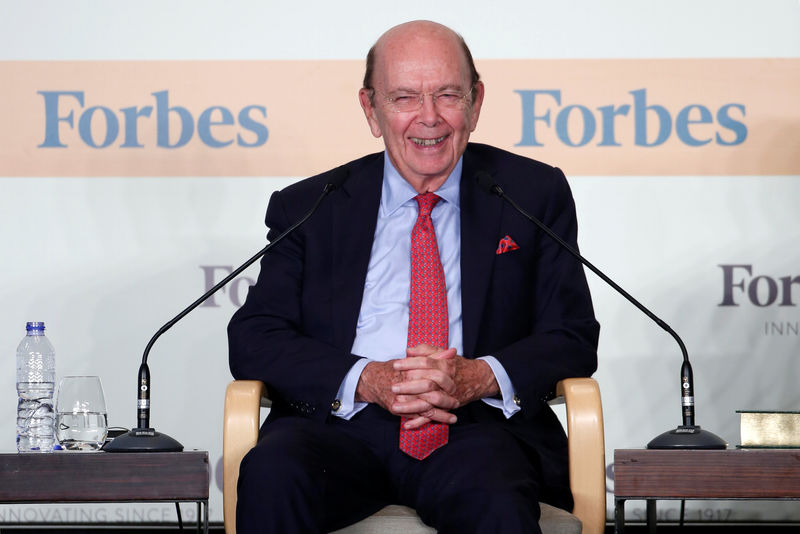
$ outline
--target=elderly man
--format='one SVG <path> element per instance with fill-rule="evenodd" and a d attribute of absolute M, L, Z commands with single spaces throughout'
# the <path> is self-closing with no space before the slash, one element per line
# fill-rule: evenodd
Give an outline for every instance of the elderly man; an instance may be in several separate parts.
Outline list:
<path fill-rule="evenodd" d="M 590 375 L 595 370 L 598 329 L 582 267 L 564 250 L 475 182 L 476 172 L 487 172 L 511 196 L 575 247 L 577 231 L 573 200 L 563 174 L 556 168 L 488 146 L 467 143 L 479 117 L 485 91 L 465 42 L 451 30 L 433 22 L 415 21 L 388 30 L 370 50 L 360 102 L 373 135 L 384 139 L 385 151 L 346 164 L 348 179 L 321 204 L 314 216 L 262 260 L 260 278 L 229 325 L 230 367 L 235 378 L 264 380 L 274 401 L 257 446 L 245 457 L 240 470 L 237 522 L 239 532 L 328 532 L 360 520 L 392 502 L 414 507 L 424 522 L 443 532 L 538 532 L 539 500 L 570 510 L 565 435 L 546 403 L 559 379 Z M 272 195 L 266 215 L 271 238 L 299 219 L 334 175 L 330 172 L 300 182 Z"/>

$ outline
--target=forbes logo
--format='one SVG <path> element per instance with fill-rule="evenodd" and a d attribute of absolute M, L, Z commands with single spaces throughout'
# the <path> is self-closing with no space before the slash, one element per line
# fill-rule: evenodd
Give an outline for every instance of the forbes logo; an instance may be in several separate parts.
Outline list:
<path fill-rule="evenodd" d="M 119 148 L 144 148 L 139 139 L 140 129 L 155 129 L 157 147 L 172 149 L 183 147 L 193 138 L 196 126 L 197 134 L 202 143 L 213 148 L 221 148 L 236 144 L 243 147 L 258 147 L 264 145 L 268 138 L 268 130 L 263 121 L 266 117 L 266 107 L 254 105 L 243 107 L 234 118 L 233 112 L 224 106 L 211 106 L 200 113 L 196 121 L 189 110 L 181 106 L 170 106 L 168 90 L 151 93 L 155 100 L 154 105 L 134 106 L 119 109 L 117 113 L 108 107 L 96 105 L 86 108 L 84 91 L 37 91 L 44 98 L 45 122 L 44 140 L 38 148 L 66 148 L 67 135 L 61 136 L 65 129 L 75 130 L 77 124 L 79 141 L 90 147 L 103 149 L 119 141 Z M 171 130 L 170 115 L 178 119 L 173 121 Z M 231 129 L 236 124 L 239 130 Z"/>
<path fill-rule="evenodd" d="M 719 265 L 723 272 L 723 301 L 717 306 L 738 306 L 744 295 L 751 304 L 760 307 L 767 307 L 776 303 L 782 307 L 793 307 L 797 305 L 793 299 L 792 290 L 794 285 L 800 286 L 800 276 L 788 276 L 774 277 L 763 275 L 753 276 L 753 269 L 751 264 L 734 264 L 726 265 Z"/>
<path fill-rule="evenodd" d="M 556 136 L 565 146 L 580 147 L 597 140 L 596 146 L 604 147 L 621 146 L 616 137 L 617 127 L 621 124 L 628 126 L 633 123 L 634 144 L 643 147 L 653 147 L 661 145 L 670 138 L 673 128 L 680 142 L 688 146 L 697 147 L 713 143 L 724 146 L 734 146 L 744 142 L 748 133 L 747 127 L 742 121 L 746 111 L 744 104 L 732 103 L 726 104 L 714 110 L 699 104 L 690 104 L 677 111 L 674 116 L 666 107 L 656 104 L 647 104 L 647 89 L 629 91 L 632 102 L 625 104 L 601 106 L 593 110 L 579 104 L 570 104 L 562 107 L 562 90 L 514 90 L 520 95 L 522 107 L 522 139 L 514 146 L 543 146 L 537 135 L 542 128 L 555 129 Z M 652 124 L 657 124 L 655 137 L 648 138 L 648 128 L 653 129 Z M 704 125 L 714 125 L 713 136 L 709 132 L 709 127 Z"/>

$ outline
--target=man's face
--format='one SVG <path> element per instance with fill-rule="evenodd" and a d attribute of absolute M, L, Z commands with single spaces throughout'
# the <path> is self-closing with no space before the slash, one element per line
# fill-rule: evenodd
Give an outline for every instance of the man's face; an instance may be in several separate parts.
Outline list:
<path fill-rule="evenodd" d="M 362 88 L 359 97 L 372 132 L 375 137 L 383 136 L 389 157 L 402 176 L 419 191 L 435 190 L 444 182 L 465 150 L 470 134 L 476 127 L 483 98 L 483 85 L 479 83 L 471 89 L 467 62 L 454 35 L 444 32 L 423 32 L 424 28 L 410 28 L 404 31 L 387 34 L 376 49 L 375 68 L 372 83 L 374 94 Z M 426 93 L 422 106 L 418 110 L 395 112 L 386 99 L 399 95 Z M 435 103 L 430 95 L 446 91 L 468 94 L 466 105 L 454 108 Z"/>

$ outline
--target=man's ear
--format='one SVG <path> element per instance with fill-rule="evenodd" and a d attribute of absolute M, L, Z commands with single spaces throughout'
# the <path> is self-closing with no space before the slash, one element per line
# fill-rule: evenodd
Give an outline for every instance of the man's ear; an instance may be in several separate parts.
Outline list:
<path fill-rule="evenodd" d="M 376 111 L 370 100 L 373 91 L 366 88 L 361 88 L 359 91 L 359 101 L 366 118 L 371 131 L 374 137 L 378 138 L 382 136 L 382 134 L 379 123 L 376 116 Z"/>
<path fill-rule="evenodd" d="M 473 100 L 470 111 L 470 133 L 476 129 L 485 93 L 485 90 L 483 82 L 478 81 L 473 89 Z"/>

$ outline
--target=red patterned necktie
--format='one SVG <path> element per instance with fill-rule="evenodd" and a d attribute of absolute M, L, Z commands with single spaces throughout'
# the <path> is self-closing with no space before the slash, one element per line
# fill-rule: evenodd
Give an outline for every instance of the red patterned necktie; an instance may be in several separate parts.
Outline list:
<path fill-rule="evenodd" d="M 418 204 L 418 217 L 411 234 L 411 276 L 409 310 L 408 347 L 414 347 L 420 344 L 426 344 L 443 349 L 448 347 L 448 317 L 446 288 L 443 268 L 439 257 L 438 246 L 431 216 L 431 211 L 440 198 L 433 193 L 428 192 L 415 197 Z M 408 418 L 402 417 L 399 444 L 400 449 L 414 458 L 422 460 L 438 448 L 446 444 L 448 440 L 448 424 L 430 423 L 411 431 L 401 428 Z"/>

